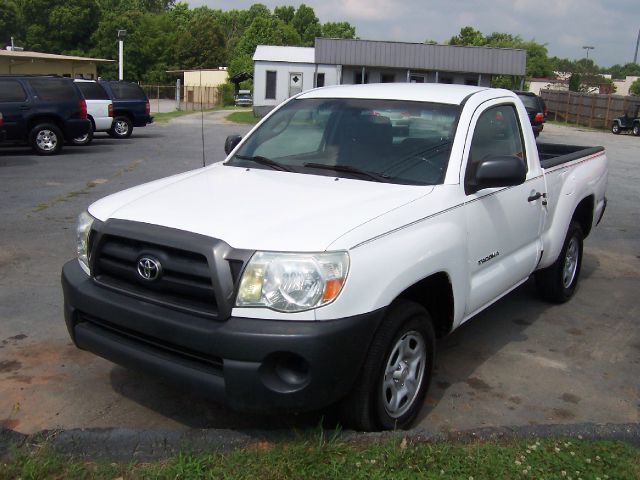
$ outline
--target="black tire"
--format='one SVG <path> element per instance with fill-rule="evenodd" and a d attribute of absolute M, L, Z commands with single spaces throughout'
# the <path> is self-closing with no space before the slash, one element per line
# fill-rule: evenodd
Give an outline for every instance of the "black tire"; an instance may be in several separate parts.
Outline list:
<path fill-rule="evenodd" d="M 640 136 L 640 123 L 635 123 L 632 131 L 634 136 Z"/>
<path fill-rule="evenodd" d="M 126 116 L 119 116 L 114 118 L 112 126 L 108 133 L 111 137 L 116 138 L 128 138 L 132 135 L 133 126 L 132 122 L 130 118 Z"/>
<path fill-rule="evenodd" d="M 80 137 L 73 138 L 70 143 L 75 146 L 82 146 L 87 145 L 92 142 L 93 136 L 93 129 L 89 129 L 91 130 L 86 134 Z"/>
<path fill-rule="evenodd" d="M 352 391 L 343 401 L 340 407 L 342 420 L 345 425 L 358 430 L 369 431 L 400 429 L 405 429 L 409 427 L 421 409 L 432 375 L 435 353 L 435 335 L 430 316 L 422 306 L 408 300 L 399 300 L 390 306 L 383 321 L 373 339 L 358 379 Z M 405 401 L 393 402 L 395 397 Z M 399 396 L 398 390 L 404 390 L 403 394 Z M 412 376 L 414 381 L 407 382 Z M 397 403 L 397 409 L 391 404 Z M 402 346 L 409 349 L 403 351 Z M 407 360 L 414 360 L 408 364 Z"/>
<path fill-rule="evenodd" d="M 562 249 L 558 258 L 552 265 L 545 269 L 536 272 L 535 277 L 537 287 L 539 292 L 543 299 L 556 303 L 563 303 L 570 299 L 574 294 L 578 283 L 583 253 L 583 244 L 584 234 L 578 222 L 572 221 L 569 227 Z"/>
<path fill-rule="evenodd" d="M 64 139 L 61 131 L 55 124 L 47 123 L 34 125 L 29 134 L 29 143 L 33 150 L 36 154 L 45 156 L 58 154 L 62 150 Z"/>
<path fill-rule="evenodd" d="M 611 129 L 612 133 L 617 135 L 618 134 L 621 132 L 619 124 L 616 122 L 615 121 L 612 125 Z"/>

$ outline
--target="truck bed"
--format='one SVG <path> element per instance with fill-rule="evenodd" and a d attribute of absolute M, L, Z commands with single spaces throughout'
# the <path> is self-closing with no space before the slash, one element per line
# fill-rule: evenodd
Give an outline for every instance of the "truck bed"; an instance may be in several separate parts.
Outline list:
<path fill-rule="evenodd" d="M 571 145 L 561 144 L 539 143 L 537 144 L 541 166 L 546 169 L 551 168 L 566 163 L 604 151 L 604 146 L 599 146 L 591 147 Z"/>

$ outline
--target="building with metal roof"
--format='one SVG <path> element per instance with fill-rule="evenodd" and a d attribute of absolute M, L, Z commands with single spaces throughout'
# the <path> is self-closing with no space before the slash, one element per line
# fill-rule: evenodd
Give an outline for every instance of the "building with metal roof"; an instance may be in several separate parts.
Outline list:
<path fill-rule="evenodd" d="M 267 46 L 261 45 L 257 47 L 254 57 L 254 111 L 259 115 L 263 115 L 276 105 L 298 92 L 320 86 L 342 84 L 407 82 L 412 83 L 437 83 L 490 86 L 493 76 L 504 75 L 524 78 L 526 67 L 526 50 L 520 49 L 458 46 L 363 40 L 316 38 L 314 48 Z"/>
<path fill-rule="evenodd" d="M 60 55 L 29 51 L 0 50 L 0 74 L 47 74 L 59 75 L 74 78 L 82 78 L 93 79 L 97 78 L 97 64 L 104 64 L 113 63 L 113 60 L 75 56 L 65 55 Z"/>

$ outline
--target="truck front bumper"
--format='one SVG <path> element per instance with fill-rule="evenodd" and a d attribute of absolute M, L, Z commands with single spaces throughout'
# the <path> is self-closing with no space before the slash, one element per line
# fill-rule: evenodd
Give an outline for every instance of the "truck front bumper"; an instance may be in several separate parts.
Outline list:
<path fill-rule="evenodd" d="M 64 311 L 68 330 L 76 346 L 129 368 L 146 372 L 175 384 L 180 388 L 194 390 L 227 404 L 235 410 L 265 412 L 314 410 L 330 405 L 347 394 L 358 376 L 372 338 L 384 314 L 383 310 L 353 317 L 328 321 L 288 321 L 231 317 L 223 321 L 202 318 L 143 301 L 98 285 L 80 267 L 76 259 L 63 266 L 62 281 L 65 302 Z"/>

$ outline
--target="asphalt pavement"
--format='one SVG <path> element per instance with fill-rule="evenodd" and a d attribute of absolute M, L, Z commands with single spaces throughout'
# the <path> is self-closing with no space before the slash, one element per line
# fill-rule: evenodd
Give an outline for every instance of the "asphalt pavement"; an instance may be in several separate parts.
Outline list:
<path fill-rule="evenodd" d="M 64 262 L 74 257 L 76 216 L 92 202 L 109 194 L 148 181 L 197 168 L 224 159 L 223 143 L 228 134 L 244 134 L 250 127 L 226 123 L 221 112 L 184 116 L 171 122 L 135 129 L 131 139 L 117 140 L 98 134 L 91 146 L 66 148 L 62 156 L 38 157 L 25 148 L 0 148 L 0 426 L 28 434 L 45 429 L 110 428 L 181 431 L 196 428 L 269 430 L 317 425 L 323 414 L 267 416 L 239 414 L 209 400 L 123 368 L 72 346 L 63 321 L 60 271 Z M 538 141 L 584 145 L 605 145 L 610 162 L 609 205 L 603 222 L 586 241 L 581 283 L 574 300 L 559 306 L 540 302 L 530 281 L 438 343 L 436 374 L 416 427 L 426 432 L 445 432 L 495 426 L 598 423 L 638 424 L 640 413 L 640 340 L 638 296 L 640 289 L 640 227 L 638 201 L 640 178 L 640 138 L 548 124 Z M 207 205 L 192 205 L 206 214 Z"/>

